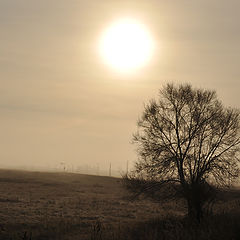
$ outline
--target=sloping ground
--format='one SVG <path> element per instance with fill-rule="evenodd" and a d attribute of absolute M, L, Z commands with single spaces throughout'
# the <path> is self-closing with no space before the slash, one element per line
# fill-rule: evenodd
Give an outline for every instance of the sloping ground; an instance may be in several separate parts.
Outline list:
<path fill-rule="evenodd" d="M 172 201 L 161 205 L 146 200 L 142 200 L 131 202 L 127 199 L 128 194 L 123 188 L 121 184 L 121 179 L 117 178 L 95 176 L 65 173 L 51 173 L 5 170 L 0 170 L 0 240 L 54 240 L 58 239 L 85 240 L 159 240 L 163 239 L 167 240 L 176 239 L 182 240 L 195 239 L 216 239 L 221 240 L 236 239 L 240 239 L 240 193 L 239 189 L 223 190 L 219 202 L 214 205 L 214 213 L 217 215 L 208 217 L 200 225 L 196 225 L 184 218 L 185 209 L 181 203 Z"/>
<path fill-rule="evenodd" d="M 121 184 L 121 179 L 115 178 L 85 175 L 64 173 L 48 173 L 20 171 L 0 170 L 0 238 L 3 239 L 23 239 L 24 233 L 30 234 L 32 231 L 33 239 L 73 239 L 73 236 L 82 237 L 78 239 L 87 239 L 93 228 L 99 221 L 106 226 L 117 225 L 134 221 L 137 219 L 143 220 L 165 214 L 166 210 L 160 210 L 159 205 L 148 201 L 129 202 L 126 198 L 127 194 Z"/>

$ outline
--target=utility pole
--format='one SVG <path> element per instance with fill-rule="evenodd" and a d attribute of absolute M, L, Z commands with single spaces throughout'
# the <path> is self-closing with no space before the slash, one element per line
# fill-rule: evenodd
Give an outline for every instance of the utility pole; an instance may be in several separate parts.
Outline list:
<path fill-rule="evenodd" d="M 111 164 L 110 162 L 109 171 L 109 175 L 111 178 Z"/>

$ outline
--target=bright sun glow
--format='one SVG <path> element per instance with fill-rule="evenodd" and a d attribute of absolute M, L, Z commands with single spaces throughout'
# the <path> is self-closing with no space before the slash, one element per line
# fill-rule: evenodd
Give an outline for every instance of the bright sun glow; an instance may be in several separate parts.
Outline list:
<path fill-rule="evenodd" d="M 153 42 L 148 32 L 143 25 L 133 20 L 125 19 L 116 22 L 113 24 L 104 32 L 100 41 L 100 52 L 105 62 L 110 65 L 114 68 L 121 71 L 129 71 L 133 70 L 142 66 L 148 62 L 152 54 L 153 50 Z"/>

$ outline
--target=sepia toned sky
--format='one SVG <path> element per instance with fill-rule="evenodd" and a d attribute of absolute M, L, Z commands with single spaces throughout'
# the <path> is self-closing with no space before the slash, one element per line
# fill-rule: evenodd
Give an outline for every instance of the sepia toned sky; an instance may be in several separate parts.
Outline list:
<path fill-rule="evenodd" d="M 85 164 L 94 165 L 99 164 L 104 170 L 111 162 L 113 169 L 125 169 L 127 161 L 132 162 L 138 158 L 131 142 L 132 134 L 136 128 L 136 122 L 143 109 L 143 103 L 158 96 L 158 91 L 166 82 L 187 82 L 196 87 L 215 89 L 225 105 L 239 108 L 240 96 L 240 43 L 240 2 L 232 0 L 203 0 L 199 1 L 179 0 L 166 1 L 162 0 L 138 0 L 134 1 L 100 0 L 43 0 L 39 1 L 27 0 L 0 0 L 0 163 L 0 167 L 57 167 L 62 162 L 75 166 Z M 113 22 L 124 17 L 132 18 L 144 24 L 150 32 L 155 44 L 154 52 L 151 60 L 144 66 L 129 74 L 116 71 L 104 63 L 99 54 L 99 39 L 103 31 Z"/>

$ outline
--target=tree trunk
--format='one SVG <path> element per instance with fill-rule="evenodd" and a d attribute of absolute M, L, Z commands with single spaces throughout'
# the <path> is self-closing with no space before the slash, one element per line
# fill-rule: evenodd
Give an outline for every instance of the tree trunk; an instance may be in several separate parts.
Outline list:
<path fill-rule="evenodd" d="M 195 186 L 191 186 L 188 190 L 186 196 L 187 200 L 188 212 L 188 216 L 193 219 L 195 219 L 199 222 L 200 222 L 203 214 L 203 208 L 201 198 L 201 192 L 199 188 Z"/>
<path fill-rule="evenodd" d="M 202 215 L 202 207 L 200 203 L 197 199 L 188 198 L 187 202 L 188 206 L 188 216 L 192 219 L 194 219 L 198 221 L 199 222 L 201 221 Z"/>

